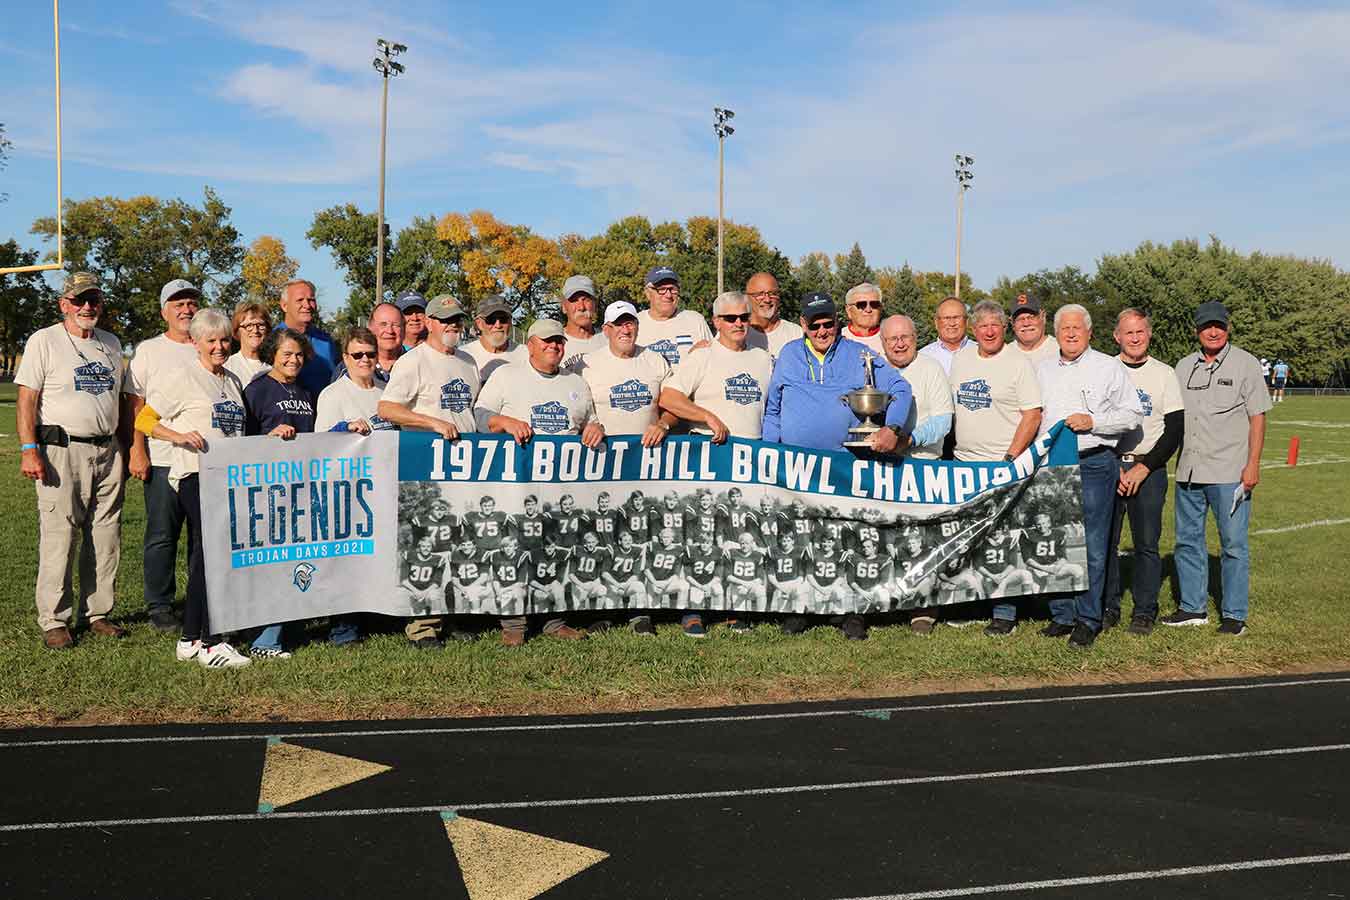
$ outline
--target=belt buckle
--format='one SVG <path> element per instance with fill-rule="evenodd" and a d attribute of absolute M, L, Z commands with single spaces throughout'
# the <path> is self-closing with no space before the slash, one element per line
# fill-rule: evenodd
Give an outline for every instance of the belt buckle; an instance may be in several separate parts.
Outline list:
<path fill-rule="evenodd" d="M 1126 463 L 1131 464 L 1136 461 L 1136 456 L 1133 454 L 1122 454 L 1120 458 L 1122 463 Z"/>

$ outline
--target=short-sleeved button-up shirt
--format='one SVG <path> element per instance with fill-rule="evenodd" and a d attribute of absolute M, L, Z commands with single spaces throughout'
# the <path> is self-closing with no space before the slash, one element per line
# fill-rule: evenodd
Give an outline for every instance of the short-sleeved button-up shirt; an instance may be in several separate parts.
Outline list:
<path fill-rule="evenodd" d="M 1176 374 L 1182 389 L 1185 407 L 1184 443 L 1177 464 L 1176 481 L 1217 484 L 1239 482 L 1249 451 L 1249 420 L 1268 411 L 1272 405 L 1258 358 L 1229 343 L 1211 363 L 1206 363 L 1199 352 L 1188 355 L 1177 364 Z"/>

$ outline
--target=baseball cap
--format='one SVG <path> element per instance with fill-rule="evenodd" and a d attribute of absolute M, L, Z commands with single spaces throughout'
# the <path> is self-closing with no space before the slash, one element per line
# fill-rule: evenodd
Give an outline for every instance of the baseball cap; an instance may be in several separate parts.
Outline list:
<path fill-rule="evenodd" d="M 92 273 L 85 271 L 81 271 L 70 274 L 65 280 L 62 287 L 62 296 L 75 297 L 92 290 L 101 292 L 101 287 L 96 276 Z"/>
<path fill-rule="evenodd" d="M 673 281 L 678 285 L 680 280 L 675 270 L 667 266 L 659 266 L 652 269 L 648 272 L 645 280 L 646 284 L 655 285 L 665 281 Z"/>
<path fill-rule="evenodd" d="M 1024 312 L 1039 313 L 1041 309 L 1040 299 L 1029 291 L 1020 292 L 1011 305 L 1009 312 L 1010 318 L 1014 318 L 1020 313 Z"/>
<path fill-rule="evenodd" d="M 479 303 L 476 312 L 477 317 L 485 319 L 495 313 L 505 313 L 509 318 L 512 314 L 512 309 L 505 299 L 499 294 L 492 294 Z"/>
<path fill-rule="evenodd" d="M 425 303 L 425 312 L 428 317 L 438 319 L 447 319 L 467 316 L 455 297 L 449 294 L 436 295 L 430 302 Z M 399 299 L 401 300 L 411 292 L 407 292 Z M 421 300 L 421 294 L 415 294 L 416 298 Z"/>
<path fill-rule="evenodd" d="M 637 311 L 635 306 L 631 303 L 627 301 L 617 301 L 608 305 L 605 311 L 604 318 L 604 324 L 614 324 L 620 317 L 625 316 L 637 317 Z"/>
<path fill-rule="evenodd" d="M 1218 323 L 1227 328 L 1229 324 L 1229 313 L 1224 304 L 1218 301 L 1207 301 L 1200 304 L 1197 309 L 1194 317 L 1195 325 L 1199 327 L 1212 323 Z"/>
<path fill-rule="evenodd" d="M 535 321 L 530 327 L 527 333 L 527 339 L 538 337 L 545 340 L 564 336 L 563 327 L 558 321 L 550 318 L 542 318 Z"/>
<path fill-rule="evenodd" d="M 826 316 L 837 317 L 837 306 L 827 293 L 817 291 L 809 294 L 804 298 L 801 309 L 801 317 L 807 321 Z"/>
<path fill-rule="evenodd" d="M 585 293 L 594 298 L 598 296 L 593 280 L 587 275 L 573 275 L 565 281 L 562 294 L 563 299 L 570 300 L 576 293 Z"/>
<path fill-rule="evenodd" d="M 198 300 L 202 299 L 202 294 L 193 284 L 185 279 L 174 279 L 165 284 L 161 290 L 160 295 L 161 308 L 180 294 L 188 293 Z"/>
<path fill-rule="evenodd" d="M 409 290 L 403 292 L 396 297 L 395 304 L 400 311 L 403 312 L 412 307 L 420 307 L 425 310 L 428 304 L 423 295 L 416 291 Z"/>

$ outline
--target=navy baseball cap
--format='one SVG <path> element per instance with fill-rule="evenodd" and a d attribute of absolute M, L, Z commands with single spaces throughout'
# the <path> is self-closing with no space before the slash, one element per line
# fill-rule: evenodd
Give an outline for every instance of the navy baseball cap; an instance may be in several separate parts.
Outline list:
<path fill-rule="evenodd" d="M 673 281 L 678 285 L 680 280 L 678 274 L 671 268 L 667 266 L 659 266 L 652 269 L 648 272 L 645 280 L 648 285 L 656 285 L 666 281 Z"/>
<path fill-rule="evenodd" d="M 1218 301 L 1207 301 L 1200 304 L 1196 311 L 1194 319 L 1196 327 L 1202 327 L 1211 323 L 1221 324 L 1225 328 L 1229 327 L 1229 313 L 1224 304 Z"/>
<path fill-rule="evenodd" d="M 1029 291 L 1025 291 L 1018 294 L 1013 302 L 1009 311 L 1010 318 L 1014 318 L 1019 314 L 1023 312 L 1039 313 L 1041 310 L 1041 304 L 1039 298 Z"/>
<path fill-rule="evenodd" d="M 837 318 L 837 308 L 834 302 L 828 294 L 820 291 L 808 294 L 803 300 L 801 311 L 801 317 L 807 321 L 827 316 Z"/>
<path fill-rule="evenodd" d="M 395 304 L 400 311 L 403 312 L 412 307 L 419 307 L 425 310 L 427 303 L 426 299 L 418 292 L 410 290 L 402 293 L 395 299 Z"/>

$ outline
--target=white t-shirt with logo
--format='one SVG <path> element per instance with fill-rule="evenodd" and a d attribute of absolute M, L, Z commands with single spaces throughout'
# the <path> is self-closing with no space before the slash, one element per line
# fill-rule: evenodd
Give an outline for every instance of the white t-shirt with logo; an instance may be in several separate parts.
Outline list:
<path fill-rule="evenodd" d="M 165 333 L 138 344 L 129 366 L 123 388 L 124 393 L 144 398 L 148 397 L 148 391 L 162 379 L 176 377 L 178 370 L 188 366 L 200 366 L 196 344 L 173 341 Z M 148 454 L 152 466 L 168 466 L 170 455 L 175 448 L 166 442 L 147 437 Z"/>
<path fill-rule="evenodd" d="M 162 426 L 181 433 L 196 431 L 206 440 L 208 451 L 215 440 L 244 436 L 245 430 L 245 410 L 242 385 L 233 373 L 224 369 L 218 374 L 208 371 L 197 359 L 192 364 L 179 369 L 172 378 L 159 378 L 152 381 L 145 396 L 145 403 L 159 415 Z M 185 476 L 199 471 L 200 455 L 197 451 L 162 442 L 170 450 L 154 464 L 169 466 L 169 480 L 174 485 Z"/>
<path fill-rule="evenodd" d="M 381 399 L 407 406 L 414 412 L 438 418 L 453 424 L 458 431 L 465 433 L 476 431 L 473 406 L 481 388 L 478 369 L 474 359 L 461 351 L 442 354 L 424 342 L 403 355 L 393 369 Z"/>
<path fill-rule="evenodd" d="M 733 436 L 758 440 L 761 436 L 766 393 L 773 369 L 774 360 L 767 350 L 748 347 L 740 352 L 729 349 L 716 338 L 709 346 L 692 351 L 671 379 L 668 386 L 686 395 L 691 401 L 716 415 L 726 426 Z M 699 422 L 692 429 L 695 433 L 710 434 L 711 430 Z"/>
<path fill-rule="evenodd" d="M 650 310 L 643 310 L 638 313 L 638 342 L 649 350 L 659 353 L 675 369 L 688 355 L 694 344 L 711 339 L 712 334 L 706 321 L 702 316 L 691 310 L 680 310 L 670 319 L 658 320 L 652 317 Z"/>
<path fill-rule="evenodd" d="M 553 375 L 545 375 L 526 362 L 511 364 L 498 370 L 479 395 L 475 411 L 480 431 L 487 432 L 488 418 L 500 414 L 526 422 L 536 433 L 544 435 L 578 435 L 587 423 L 596 419 L 591 393 L 584 378 L 577 373 L 561 370 Z"/>
<path fill-rule="evenodd" d="M 124 365 L 120 344 L 111 333 L 96 328 L 89 339 L 70 334 L 62 321 L 34 333 L 26 342 L 22 360 L 15 377 L 15 383 L 40 393 L 37 410 L 38 424 L 60 425 L 68 434 L 83 437 L 111 436 L 117 429 L 120 399 L 123 386 Z"/>
<path fill-rule="evenodd" d="M 509 363 L 526 360 L 528 354 L 524 347 L 508 343 L 503 351 L 498 353 L 490 352 L 482 343 L 479 338 L 459 345 L 458 350 L 470 356 L 477 365 L 481 384 L 486 382 L 491 374 L 497 369 Z"/>
<path fill-rule="evenodd" d="M 1006 345 L 993 357 L 982 357 L 974 343 L 954 355 L 948 381 L 954 394 L 956 443 L 954 455 L 960 461 L 1001 461 L 1011 445 L 1024 411 L 1042 407 L 1041 392 L 1035 372 L 1025 356 Z"/>
<path fill-rule="evenodd" d="M 917 353 L 909 365 L 899 371 L 911 387 L 916 412 L 915 425 L 936 415 L 952 415 L 954 411 L 952 392 L 947 376 L 938 362 L 929 356 Z M 906 455 L 921 459 L 940 459 L 944 441 L 940 439 L 934 443 L 912 448 Z"/>
<path fill-rule="evenodd" d="M 270 371 L 271 367 L 259 359 L 246 357 L 237 352 L 228 358 L 224 365 L 225 368 L 235 374 L 246 388 L 254 378 L 263 373 Z"/>
<path fill-rule="evenodd" d="M 1174 368 L 1150 356 L 1141 366 L 1137 367 L 1122 363 L 1131 382 L 1135 388 L 1144 413 L 1144 418 L 1141 426 L 1122 436 L 1117 446 L 1119 453 L 1144 454 L 1151 451 L 1163 434 L 1165 415 L 1184 409 L 1183 395 Z"/>
<path fill-rule="evenodd" d="M 608 340 L 602 330 L 598 330 L 590 339 L 571 336 L 564 330 L 565 343 L 561 369 L 574 369 L 585 354 L 599 350 L 608 346 Z"/>
<path fill-rule="evenodd" d="M 781 355 L 783 349 L 787 344 L 804 336 L 804 330 L 795 323 L 780 319 L 778 325 L 771 331 L 762 331 L 752 325 L 747 332 L 747 347 L 766 350 L 775 359 Z"/>
<path fill-rule="evenodd" d="M 661 355 L 639 347 L 632 358 L 617 357 L 607 346 L 583 356 L 574 369 L 585 380 L 595 405 L 595 413 L 608 435 L 640 434 L 659 418 L 658 403 L 662 387 L 671 376 L 670 366 Z"/>
<path fill-rule="evenodd" d="M 385 387 L 381 381 L 374 379 L 371 388 L 363 388 L 345 376 L 327 386 L 319 395 L 314 426 L 314 432 L 327 432 L 340 422 L 349 422 L 360 419 L 367 420 L 373 430 L 388 430 L 394 428 L 393 424 L 377 415 L 377 408 Z"/>
<path fill-rule="evenodd" d="M 1050 359 L 1059 359 L 1060 349 L 1056 339 L 1051 336 L 1046 336 L 1042 343 L 1032 351 L 1025 350 L 1015 341 L 1010 344 L 1029 360 L 1034 370 L 1043 361 Z"/>

